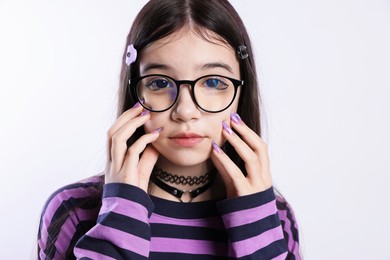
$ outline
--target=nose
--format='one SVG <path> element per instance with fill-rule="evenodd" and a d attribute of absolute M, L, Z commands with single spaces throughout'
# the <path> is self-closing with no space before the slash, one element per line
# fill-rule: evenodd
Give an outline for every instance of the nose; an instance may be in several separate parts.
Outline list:
<path fill-rule="evenodd" d="M 176 103 L 173 108 L 172 115 L 173 120 L 180 121 L 188 121 L 197 119 L 201 116 L 201 112 L 200 110 L 195 103 L 192 96 L 191 91 L 191 86 L 186 84 L 185 85 L 183 84 L 183 85 L 179 86 L 180 89 L 178 98 L 177 99 Z"/>

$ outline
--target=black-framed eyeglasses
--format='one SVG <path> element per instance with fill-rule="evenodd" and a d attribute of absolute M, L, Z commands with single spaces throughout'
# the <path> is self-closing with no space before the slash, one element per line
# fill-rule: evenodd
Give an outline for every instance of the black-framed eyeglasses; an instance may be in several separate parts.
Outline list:
<path fill-rule="evenodd" d="M 206 75 L 193 80 L 177 80 L 168 76 L 160 74 L 152 74 L 129 80 L 129 84 L 133 92 L 137 96 L 138 100 L 144 108 L 152 112 L 162 112 L 171 108 L 177 101 L 179 94 L 181 85 L 187 85 L 191 86 L 191 94 L 194 102 L 201 110 L 211 113 L 218 113 L 228 108 L 233 102 L 236 96 L 238 87 L 243 86 L 244 82 L 243 80 L 239 80 L 224 76 L 218 75 Z"/>

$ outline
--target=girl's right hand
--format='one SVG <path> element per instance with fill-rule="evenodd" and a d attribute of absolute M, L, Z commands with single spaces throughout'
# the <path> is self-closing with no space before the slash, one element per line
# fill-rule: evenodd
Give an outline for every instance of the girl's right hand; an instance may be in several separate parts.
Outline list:
<path fill-rule="evenodd" d="M 158 129 L 142 136 L 128 148 L 126 143 L 129 138 L 133 135 L 137 128 L 142 126 L 150 119 L 150 115 L 148 111 L 144 111 L 141 105 L 138 103 L 133 107 L 125 112 L 119 117 L 108 131 L 107 136 L 107 158 L 105 170 L 105 183 L 115 183 L 113 182 L 125 183 L 136 186 L 147 192 L 150 175 L 159 155 L 158 151 L 150 144 L 158 138 L 159 134 L 162 129 Z"/>

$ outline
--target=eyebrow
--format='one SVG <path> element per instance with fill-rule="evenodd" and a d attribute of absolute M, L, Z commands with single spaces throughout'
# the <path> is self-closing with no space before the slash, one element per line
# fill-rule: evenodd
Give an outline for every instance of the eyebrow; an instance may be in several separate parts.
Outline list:
<path fill-rule="evenodd" d="M 197 70 L 206 70 L 210 69 L 221 68 L 231 73 L 233 73 L 233 71 L 232 67 L 225 63 L 219 62 L 210 62 L 212 63 L 207 63 L 197 67 Z M 172 67 L 166 64 L 156 63 L 150 63 L 145 66 L 143 70 L 143 73 L 145 73 L 150 70 L 157 69 L 166 71 L 168 70 L 172 70 Z"/>
<path fill-rule="evenodd" d="M 201 69 L 199 70 L 204 70 L 217 68 L 221 68 L 228 71 L 228 72 L 233 73 L 232 67 L 227 64 L 220 62 L 212 62 L 214 63 L 209 63 L 205 64 L 199 68 Z"/>
<path fill-rule="evenodd" d="M 156 69 L 165 70 L 170 70 L 171 68 L 170 66 L 166 64 L 155 63 L 151 63 L 149 64 L 148 64 L 144 67 L 143 72 L 144 73 L 150 70 Z"/>

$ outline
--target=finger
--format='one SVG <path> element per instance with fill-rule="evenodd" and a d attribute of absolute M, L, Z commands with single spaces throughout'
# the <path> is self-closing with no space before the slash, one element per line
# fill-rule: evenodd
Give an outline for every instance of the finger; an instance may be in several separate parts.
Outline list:
<path fill-rule="evenodd" d="M 140 187 L 145 190 L 147 190 L 148 185 L 151 173 L 156 163 L 159 156 L 159 152 L 150 144 L 148 144 L 142 154 L 138 165 L 138 168 L 140 172 Z"/>
<path fill-rule="evenodd" d="M 231 119 L 231 124 L 232 128 L 238 132 L 246 143 L 256 152 L 259 148 L 257 144 L 262 141 L 258 134 L 256 133 L 245 124 L 241 119 L 237 113 L 232 113 L 230 117 Z"/>
<path fill-rule="evenodd" d="M 211 156 L 212 161 L 215 166 L 220 174 L 225 184 L 227 190 L 231 187 L 235 186 L 236 184 L 234 183 L 239 183 L 245 180 L 245 176 L 243 175 L 241 171 L 235 163 L 219 148 L 217 144 L 213 141 L 212 144 L 213 150 Z"/>
<path fill-rule="evenodd" d="M 247 173 L 247 177 L 252 180 L 260 174 L 261 170 L 260 162 L 258 156 L 247 143 L 242 140 L 239 136 L 235 134 L 229 126 L 223 121 L 223 135 L 226 139 L 233 147 L 236 151 L 238 155 L 242 158 L 245 163 Z"/>
<path fill-rule="evenodd" d="M 110 132 L 112 137 L 125 123 L 134 118 L 140 115 L 143 111 L 143 107 L 137 102 L 134 106 L 123 113 L 116 119 L 114 123 L 109 130 L 109 134 Z"/>
<path fill-rule="evenodd" d="M 139 163 L 140 159 L 140 154 L 145 150 L 146 146 L 156 140 L 159 136 L 160 132 L 158 131 L 154 131 L 144 135 L 139 138 L 128 150 L 126 154 L 125 159 L 122 170 L 126 175 L 126 182 L 135 185 L 139 186 L 139 176 L 137 176 Z"/>
<path fill-rule="evenodd" d="M 137 128 L 141 127 L 145 123 L 149 120 L 150 117 L 147 113 L 147 115 L 135 117 L 124 124 L 121 129 L 118 130 L 111 139 L 111 152 L 110 150 L 111 157 L 114 173 L 119 172 L 122 167 L 123 163 L 124 157 L 128 148 L 127 145 L 127 140 L 133 135 Z"/>
<path fill-rule="evenodd" d="M 107 154 L 108 160 L 111 160 L 111 140 L 114 135 L 125 123 L 134 118 L 140 115 L 143 110 L 142 106 L 141 106 L 138 101 L 132 108 L 126 111 L 116 119 L 114 123 L 107 132 L 107 146 L 106 144 L 107 150 Z"/>
<path fill-rule="evenodd" d="M 260 137 L 242 121 L 238 114 L 234 113 L 232 114 L 231 115 L 231 124 L 234 129 L 240 134 L 243 139 L 253 150 L 257 155 L 260 161 L 261 166 L 263 170 L 268 170 L 269 172 L 270 166 L 270 162 L 269 158 L 268 147 L 261 137 Z"/>

